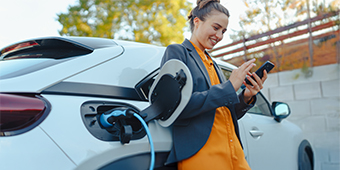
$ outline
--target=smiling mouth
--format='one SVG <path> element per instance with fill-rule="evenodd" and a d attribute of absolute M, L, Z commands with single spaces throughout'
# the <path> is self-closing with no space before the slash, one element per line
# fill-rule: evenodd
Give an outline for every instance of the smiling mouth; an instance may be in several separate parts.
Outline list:
<path fill-rule="evenodd" d="M 217 44 L 218 41 L 213 39 L 210 39 L 213 45 Z"/>

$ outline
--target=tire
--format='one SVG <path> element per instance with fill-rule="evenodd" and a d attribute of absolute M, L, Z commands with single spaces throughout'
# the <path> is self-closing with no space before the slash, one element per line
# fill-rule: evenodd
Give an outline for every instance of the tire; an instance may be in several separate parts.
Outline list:
<path fill-rule="evenodd" d="M 301 170 L 314 170 L 314 157 L 311 145 L 310 144 L 307 140 L 303 140 L 300 145 L 298 151 L 298 169 Z"/>

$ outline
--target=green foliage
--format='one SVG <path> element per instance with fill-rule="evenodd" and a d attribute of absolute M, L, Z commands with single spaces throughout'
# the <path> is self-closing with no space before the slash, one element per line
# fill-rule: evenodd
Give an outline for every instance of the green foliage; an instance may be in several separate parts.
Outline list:
<path fill-rule="evenodd" d="M 191 8 L 191 3 L 181 0 L 169 0 L 165 1 L 161 0 L 79 0 L 77 4 L 73 6 L 69 6 L 67 13 L 63 13 L 57 14 L 58 20 L 62 25 L 63 27 L 59 32 L 60 35 L 76 36 L 84 36 L 97 37 L 112 38 L 135 41 L 160 45 L 168 45 L 172 43 L 180 43 L 184 39 L 183 35 L 184 27 L 186 27 L 186 16 Z"/>

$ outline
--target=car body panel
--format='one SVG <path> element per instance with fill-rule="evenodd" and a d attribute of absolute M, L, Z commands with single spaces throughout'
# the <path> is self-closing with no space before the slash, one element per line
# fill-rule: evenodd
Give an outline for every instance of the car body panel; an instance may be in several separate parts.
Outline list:
<path fill-rule="evenodd" d="M 271 117 L 262 115 L 251 114 L 247 114 L 239 121 L 243 124 L 240 127 L 240 133 L 244 133 L 246 137 L 246 142 L 248 153 L 248 162 L 253 170 L 257 170 L 270 169 L 274 167 L 277 170 L 297 169 L 297 159 L 298 154 L 297 152 L 299 144 L 302 140 L 301 131 L 297 126 L 288 121 L 284 120 L 280 123 L 276 121 Z M 251 135 L 251 131 L 257 131 L 264 134 L 257 137 Z"/>
<path fill-rule="evenodd" d="M 126 87 L 134 87 L 142 78 L 146 76 L 156 68 L 160 66 L 161 57 L 164 52 L 164 48 L 153 46 L 148 46 L 138 45 L 141 43 L 136 43 L 136 46 L 130 46 L 124 47 L 124 52 L 121 56 L 109 61 L 105 62 L 99 67 L 95 67 L 87 70 L 77 75 L 71 77 L 65 80 L 71 82 L 88 82 L 90 77 L 92 83 L 96 84 L 115 85 Z M 129 63 L 127 64 L 121 64 L 123 63 Z"/>
<path fill-rule="evenodd" d="M 47 169 L 51 170 L 70 169 L 74 169 L 76 166 L 63 151 L 59 147 L 40 127 L 36 127 L 30 131 L 20 135 L 15 136 L 3 137 L 0 138 L 0 151 L 1 169 L 7 170 L 32 169 Z"/>
<path fill-rule="evenodd" d="M 82 97 L 74 97 L 51 95 L 43 95 L 54 107 L 49 115 L 44 122 L 40 125 L 67 155 L 78 165 L 84 164 L 89 166 L 89 164 L 96 164 L 91 166 L 97 168 L 121 158 L 141 153 L 150 152 L 150 147 L 146 136 L 139 140 L 132 140 L 128 145 L 123 145 L 118 141 L 110 142 L 99 140 L 89 133 L 89 132 L 85 127 L 79 111 L 82 104 L 89 101 L 94 101 L 128 103 L 135 106 L 139 109 L 143 109 L 149 105 L 148 102 L 138 102 L 110 99 Z M 169 129 L 161 127 L 157 122 L 150 122 L 149 126 L 154 142 L 156 151 L 169 151 L 171 148 L 171 132 Z M 67 101 L 67 105 L 63 104 L 63 101 Z M 59 130 L 55 130 L 57 126 Z"/>

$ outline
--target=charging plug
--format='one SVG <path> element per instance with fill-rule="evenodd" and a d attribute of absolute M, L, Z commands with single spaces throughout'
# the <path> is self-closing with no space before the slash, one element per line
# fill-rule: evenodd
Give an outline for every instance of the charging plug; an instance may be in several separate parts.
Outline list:
<path fill-rule="evenodd" d="M 108 128 L 114 126 L 117 121 L 122 119 L 131 118 L 133 114 L 126 112 L 130 109 L 122 108 L 115 108 L 113 109 L 108 111 L 104 113 L 100 116 L 100 122 L 103 127 Z"/>
<path fill-rule="evenodd" d="M 133 130 L 131 126 L 132 125 L 123 125 L 121 128 L 120 132 L 119 139 L 121 143 L 121 144 L 125 144 L 129 143 L 133 135 Z"/>
<path fill-rule="evenodd" d="M 123 107 L 119 107 L 121 108 L 115 108 L 108 111 L 104 113 L 100 116 L 100 121 L 101 125 L 105 128 L 109 128 L 113 126 L 120 120 L 121 120 L 133 117 L 133 115 L 136 113 L 130 109 L 128 109 Z M 119 125 L 120 127 L 119 139 L 122 144 L 124 144 L 129 143 L 133 135 L 133 130 L 131 125 L 127 125 L 121 123 L 121 121 Z"/>

